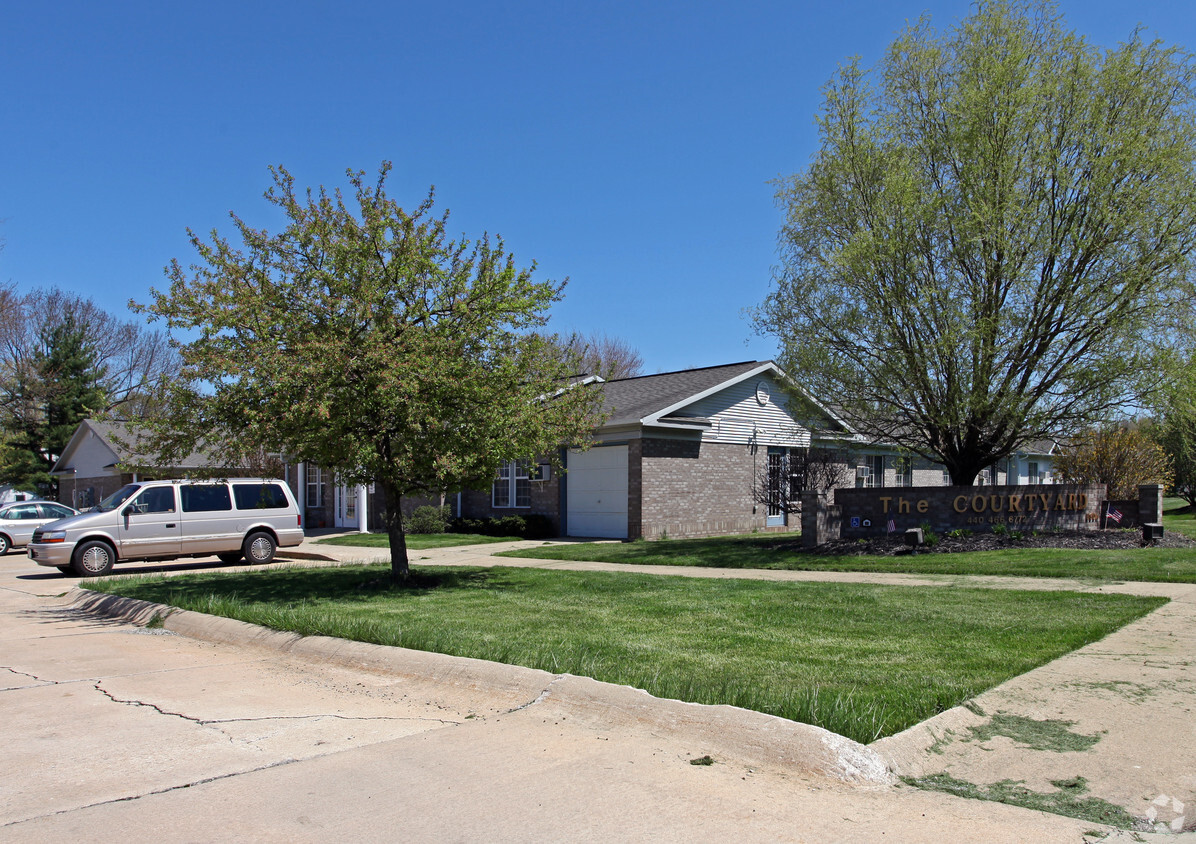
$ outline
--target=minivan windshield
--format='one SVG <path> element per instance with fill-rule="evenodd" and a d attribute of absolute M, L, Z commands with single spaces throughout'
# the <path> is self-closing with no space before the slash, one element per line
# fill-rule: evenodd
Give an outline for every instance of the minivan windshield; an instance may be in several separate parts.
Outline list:
<path fill-rule="evenodd" d="M 103 512 L 108 512 L 116 509 L 137 492 L 142 486 L 138 484 L 130 484 L 123 487 L 105 498 L 96 506 L 96 510 Z"/>

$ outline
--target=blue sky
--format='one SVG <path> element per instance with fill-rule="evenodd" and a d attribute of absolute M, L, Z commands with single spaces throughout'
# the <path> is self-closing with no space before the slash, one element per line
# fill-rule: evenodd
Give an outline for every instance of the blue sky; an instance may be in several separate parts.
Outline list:
<path fill-rule="evenodd" d="M 571 280 L 550 324 L 555 331 L 601 331 L 625 339 L 641 351 L 648 372 L 773 357 L 776 345 L 754 335 L 742 312 L 767 294 L 781 217 L 771 180 L 803 169 L 815 149 L 820 90 L 849 55 L 875 64 L 898 31 L 925 11 L 943 29 L 970 13 L 968 2 L 740 2 L 442 3 L 279 2 L 135 3 L 6 3 L 0 15 L 0 279 L 23 290 L 55 286 L 90 296 L 115 314 L 165 283 L 162 270 L 172 257 L 191 262 L 185 228 L 231 234 L 230 209 L 256 225 L 276 229 L 279 220 L 260 196 L 269 183 L 268 164 L 284 164 L 302 184 L 343 185 L 346 167 L 374 171 L 384 158 L 395 162 L 388 191 L 406 205 L 416 205 L 433 183 L 455 233 L 500 233 L 521 264 L 538 261 L 540 277 Z M 1196 49 L 1196 11 L 1189 0 L 1133 3 L 1091 0 L 1059 4 L 1070 26 L 1100 45 L 1113 46 L 1141 24 L 1148 35 Z"/>

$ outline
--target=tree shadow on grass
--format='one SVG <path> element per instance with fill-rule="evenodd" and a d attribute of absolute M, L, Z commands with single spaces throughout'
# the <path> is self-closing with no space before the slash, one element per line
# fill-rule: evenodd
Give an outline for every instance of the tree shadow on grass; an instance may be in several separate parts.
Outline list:
<path fill-rule="evenodd" d="M 234 597 L 246 603 L 300 604 L 314 601 L 369 602 L 384 597 L 389 600 L 411 599 L 448 590 L 503 588 L 510 584 L 509 578 L 492 569 L 474 569 L 462 568 L 412 571 L 405 581 L 392 582 L 388 565 L 375 565 L 309 569 L 277 569 L 258 572 L 217 573 L 136 582 L 129 579 L 115 580 L 105 585 L 104 591 L 160 603 L 172 603 L 214 595 Z"/>

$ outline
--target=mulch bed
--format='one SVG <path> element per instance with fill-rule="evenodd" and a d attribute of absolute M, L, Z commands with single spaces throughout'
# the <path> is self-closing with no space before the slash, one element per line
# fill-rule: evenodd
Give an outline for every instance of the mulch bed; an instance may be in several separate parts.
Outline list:
<path fill-rule="evenodd" d="M 977 533 L 963 537 L 940 536 L 937 544 L 920 548 L 918 553 L 951 553 L 1026 548 L 1056 548 L 1085 550 L 1144 548 L 1141 529 L 1113 529 L 1108 530 L 1025 533 L 1021 538 L 989 533 Z M 902 536 L 866 539 L 839 539 L 802 551 L 821 556 L 861 556 L 866 555 L 885 556 L 911 553 Z M 1176 532 L 1165 532 L 1162 539 L 1148 544 L 1159 547 L 1196 547 L 1196 541 Z"/>

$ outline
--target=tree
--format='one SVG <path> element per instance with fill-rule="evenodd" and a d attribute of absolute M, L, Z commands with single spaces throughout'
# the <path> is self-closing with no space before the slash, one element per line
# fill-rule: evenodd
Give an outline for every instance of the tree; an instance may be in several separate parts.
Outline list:
<path fill-rule="evenodd" d="M 11 437 L 0 465 L 0 478 L 21 488 L 38 491 L 41 495 L 56 496 L 57 484 L 50 472 L 81 421 L 101 409 L 107 400 L 101 384 L 104 370 L 97 362 L 97 354 L 81 325 L 68 312 L 60 322 L 44 329 L 30 371 L 32 378 L 23 390 L 26 400 L 25 412 L 21 413 L 10 430 Z"/>
<path fill-rule="evenodd" d="M 1126 425 L 1106 425 L 1080 434 L 1061 449 L 1054 462 L 1055 471 L 1066 483 L 1089 484 L 1106 484 L 1110 499 L 1137 499 L 1139 485 L 1157 483 L 1170 487 L 1172 480 L 1172 468 L 1165 452 L 1146 430 Z"/>
<path fill-rule="evenodd" d="M 45 414 L 39 402 L 55 387 L 42 382 L 37 360 L 46 353 L 46 338 L 52 336 L 62 326 L 70 324 L 69 333 L 76 331 L 94 355 L 103 399 L 90 410 L 97 415 L 136 418 L 143 413 L 156 385 L 165 375 L 176 371 L 181 364 L 165 336 L 136 322 L 122 320 L 105 311 L 90 300 L 58 290 L 33 290 L 23 296 L 10 286 L 0 288 L 0 429 L 11 429 L 26 422 L 28 415 Z"/>
<path fill-rule="evenodd" d="M 383 493 L 394 577 L 406 578 L 408 565 L 401 505 L 402 497 L 489 486 L 502 462 L 556 452 L 561 444 L 584 442 L 595 423 L 598 394 L 589 388 L 567 386 L 578 363 L 533 329 L 545 323 L 547 308 L 561 297 L 564 283 L 533 281 L 534 266 L 519 270 L 500 239 L 454 240 L 446 234 L 448 215 L 433 216 L 433 192 L 410 214 L 384 192 L 390 162 L 383 162 L 375 186 L 366 184 L 363 172 L 347 172 L 357 200 L 352 211 L 339 190 L 296 193 L 293 177 L 283 168 L 271 168 L 273 183 L 264 197 L 285 214 L 286 226 L 276 234 L 252 228 L 237 215 L 230 215 L 243 245 L 236 247 L 213 231 L 210 243 L 189 232 L 200 261 L 186 272 L 176 260 L 168 267 L 169 291 L 152 291 L 152 303 L 132 306 L 198 336 L 179 346 L 184 370 L 167 384 L 159 410 L 149 418 L 144 445 L 167 463 L 200 443 L 235 456 L 263 449 L 334 468 L 344 483 L 376 483 Z"/>
<path fill-rule="evenodd" d="M 855 456 L 849 448 L 837 448 L 822 446 L 811 446 L 803 448 L 790 448 L 783 454 L 768 454 L 765 462 L 755 468 L 750 492 L 752 500 L 776 513 L 797 514 L 801 512 L 801 493 L 811 491 L 827 495 L 834 489 L 844 485 L 852 476 Z"/>
<path fill-rule="evenodd" d="M 1177 366 L 1172 372 L 1170 383 L 1161 391 L 1160 398 L 1155 407 L 1154 423 L 1150 429 L 1156 441 L 1166 454 L 1174 471 L 1172 486 L 1174 494 L 1186 500 L 1190 507 L 1196 507 L 1196 357 L 1183 366 Z"/>
<path fill-rule="evenodd" d="M 597 375 L 606 380 L 610 380 L 634 377 L 642 374 L 643 360 L 640 354 L 625 340 L 598 332 L 584 335 L 574 332 L 561 341 L 565 355 L 580 360 L 579 374 Z"/>
<path fill-rule="evenodd" d="M 1034 439 L 1064 437 L 1111 415 L 1139 396 L 1142 365 L 1160 310 L 1187 272 L 1196 239 L 1196 133 L 1193 64 L 1187 53 L 1133 36 L 1117 48 L 1103 53 L 1063 27 L 1051 4 L 986 2 L 956 29 L 939 39 L 925 17 L 896 40 L 874 74 L 851 61 L 827 87 L 820 124 L 821 146 L 808 169 L 782 183 L 777 196 L 788 217 L 780 235 L 782 261 L 769 296 L 757 313 L 757 327 L 780 338 L 784 364 L 818 393 L 834 396 L 861 431 L 944 465 L 955 484 L 972 485 L 978 472 Z"/>

